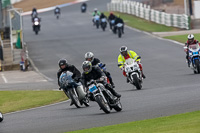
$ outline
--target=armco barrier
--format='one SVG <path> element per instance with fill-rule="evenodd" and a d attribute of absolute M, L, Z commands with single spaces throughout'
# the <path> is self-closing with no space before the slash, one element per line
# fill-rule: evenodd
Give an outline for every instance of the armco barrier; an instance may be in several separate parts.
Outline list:
<path fill-rule="evenodd" d="M 190 20 L 189 16 L 188 16 L 184 14 L 170 14 L 163 12 L 157 11 L 149 8 L 151 7 L 148 5 L 133 1 L 125 0 L 112 0 L 110 1 L 112 2 L 107 4 L 108 11 L 116 11 L 124 13 L 131 14 L 144 19 L 155 22 L 155 23 L 162 24 L 168 26 L 176 27 L 184 29 L 190 29 Z"/>

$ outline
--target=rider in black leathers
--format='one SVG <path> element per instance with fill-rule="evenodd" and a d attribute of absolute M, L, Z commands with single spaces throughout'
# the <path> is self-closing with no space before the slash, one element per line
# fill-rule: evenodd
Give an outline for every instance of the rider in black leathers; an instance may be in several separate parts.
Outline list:
<path fill-rule="evenodd" d="M 83 85 L 84 83 L 85 87 L 89 87 L 87 85 L 87 81 L 88 83 L 91 79 L 96 80 L 100 79 L 104 85 L 106 89 L 107 89 L 115 96 L 119 98 L 120 97 L 122 96 L 116 92 L 111 85 L 107 83 L 105 76 L 106 76 L 101 70 L 99 67 L 93 66 L 92 65 L 90 61 L 84 61 L 82 65 L 83 71 L 82 75 Z"/>
<path fill-rule="evenodd" d="M 94 58 L 94 54 L 91 52 L 87 52 L 85 55 L 85 59 L 86 61 L 90 61 L 92 64 L 92 66 L 98 66 L 99 63 L 101 63 L 99 59 L 98 58 Z M 115 86 L 112 79 L 111 74 L 107 71 L 105 70 L 103 71 L 109 79 L 110 83 L 111 84 L 114 89 L 115 87 Z M 104 65 L 105 67 L 105 64 Z"/>
<path fill-rule="evenodd" d="M 124 23 L 123 19 L 119 18 L 121 17 L 120 16 L 116 17 L 115 21 L 115 25 L 113 32 L 116 33 L 117 27 L 116 26 L 118 23 L 122 23 L 123 24 L 122 29 L 122 33 L 124 33 Z"/>
<path fill-rule="evenodd" d="M 111 12 L 108 18 L 109 23 L 110 25 L 110 29 L 112 29 L 112 26 L 111 21 L 116 19 L 116 16 Z"/>

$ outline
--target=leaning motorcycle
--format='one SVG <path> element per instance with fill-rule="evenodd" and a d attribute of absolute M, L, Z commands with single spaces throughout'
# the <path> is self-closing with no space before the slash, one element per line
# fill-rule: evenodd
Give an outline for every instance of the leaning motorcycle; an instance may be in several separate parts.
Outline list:
<path fill-rule="evenodd" d="M 198 43 L 197 44 L 189 45 L 189 47 L 184 47 L 184 49 L 188 49 L 189 57 L 189 62 L 190 62 L 192 66 L 190 67 L 194 72 L 195 74 L 200 73 L 200 47 Z"/>
<path fill-rule="evenodd" d="M 107 23 L 106 18 L 102 18 L 101 21 L 101 27 L 104 32 L 106 27 L 107 27 Z"/>
<path fill-rule="evenodd" d="M 97 29 L 98 29 L 100 24 L 100 16 L 99 15 L 95 15 L 93 19 L 94 23 L 94 26 L 95 24 Z"/>
<path fill-rule="evenodd" d="M 60 77 L 59 80 L 60 87 L 62 88 L 64 92 L 67 96 L 69 98 L 70 98 L 76 107 L 79 108 L 84 104 L 86 107 L 89 106 L 89 101 L 87 97 L 86 96 L 86 92 L 85 92 L 81 83 L 82 82 L 75 82 L 72 78 L 73 73 L 72 73 L 68 71 L 64 72 L 63 72 Z"/>
<path fill-rule="evenodd" d="M 142 73 L 138 64 L 134 59 L 130 58 L 125 61 L 124 69 L 126 73 L 127 77 L 131 84 L 134 84 L 132 85 L 136 86 L 137 90 L 140 90 L 142 87 Z M 136 58 L 138 59 L 141 57 Z"/>
<path fill-rule="evenodd" d="M 116 97 L 107 89 L 105 87 L 101 82 L 102 81 L 98 81 L 92 80 L 87 83 L 88 87 L 89 85 L 88 89 L 89 87 L 89 92 L 93 94 L 92 95 L 95 100 L 98 104 L 101 110 L 102 109 L 106 114 L 107 112 L 107 114 L 111 112 L 112 108 L 113 108 L 118 112 L 122 110 L 122 106 L 119 98 Z"/>
<path fill-rule="evenodd" d="M 2 122 L 4 118 L 2 113 L 0 111 L 0 122 Z"/>

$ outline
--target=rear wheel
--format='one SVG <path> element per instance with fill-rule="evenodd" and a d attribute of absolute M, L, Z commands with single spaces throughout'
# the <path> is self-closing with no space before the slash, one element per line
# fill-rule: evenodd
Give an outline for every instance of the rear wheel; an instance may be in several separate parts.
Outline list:
<path fill-rule="evenodd" d="M 81 106 L 80 102 L 78 98 L 79 97 L 75 95 L 73 89 L 70 89 L 69 92 L 70 97 L 72 101 L 77 108 L 80 108 Z"/>
<path fill-rule="evenodd" d="M 104 112 L 108 114 L 109 112 L 110 114 L 110 110 L 111 110 L 109 105 L 107 105 L 109 104 L 105 102 L 107 101 L 104 101 L 103 97 L 100 95 L 98 95 L 95 97 L 96 101 L 100 107 Z"/>
<path fill-rule="evenodd" d="M 143 87 L 142 86 L 141 83 L 140 83 L 138 78 L 136 74 L 135 73 L 132 77 L 135 85 L 138 91 L 139 90 Z"/>

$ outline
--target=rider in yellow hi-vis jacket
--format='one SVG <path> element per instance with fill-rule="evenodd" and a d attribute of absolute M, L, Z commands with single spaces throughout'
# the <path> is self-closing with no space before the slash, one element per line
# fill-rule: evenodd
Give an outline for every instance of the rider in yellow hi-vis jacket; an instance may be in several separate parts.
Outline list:
<path fill-rule="evenodd" d="M 142 77 L 145 78 L 145 75 L 143 73 L 142 64 L 140 63 L 140 59 L 137 59 L 139 56 L 136 54 L 137 53 L 131 50 L 127 50 L 127 47 L 126 46 L 122 46 L 120 49 L 120 53 L 118 57 L 118 65 L 121 70 L 123 70 L 123 74 L 126 78 L 126 74 L 123 68 L 124 66 L 125 60 L 131 58 L 135 60 L 138 64 L 142 73 Z M 127 81 L 128 83 L 128 80 Z"/>

